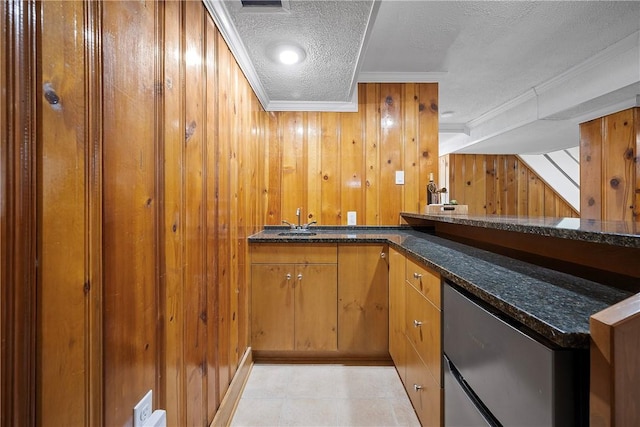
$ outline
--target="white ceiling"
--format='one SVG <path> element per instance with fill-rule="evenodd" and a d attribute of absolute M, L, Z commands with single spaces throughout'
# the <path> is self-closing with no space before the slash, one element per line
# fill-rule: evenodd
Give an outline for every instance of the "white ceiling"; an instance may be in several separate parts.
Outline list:
<path fill-rule="evenodd" d="M 441 154 L 449 152 L 520 154 L 546 152 L 578 145 L 578 123 L 640 104 L 640 1 L 439 1 L 283 0 L 283 9 L 273 10 L 243 8 L 239 0 L 204 0 L 262 104 L 268 110 L 354 111 L 357 107 L 357 82 L 439 82 L 439 112 L 451 111 L 451 115 L 440 119 Z M 306 50 L 305 62 L 290 67 L 278 64 L 269 57 L 273 46 L 280 42 L 294 42 Z"/>

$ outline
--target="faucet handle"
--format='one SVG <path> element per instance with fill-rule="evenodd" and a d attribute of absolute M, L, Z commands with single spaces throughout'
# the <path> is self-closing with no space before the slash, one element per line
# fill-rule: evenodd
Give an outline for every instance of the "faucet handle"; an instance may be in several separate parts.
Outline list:
<path fill-rule="evenodd" d="M 286 220 L 282 220 L 282 224 L 283 223 L 287 225 L 292 229 L 296 228 L 295 227 L 294 225 L 287 221 Z"/>
<path fill-rule="evenodd" d="M 304 225 L 303 228 L 304 229 L 306 229 L 310 226 L 314 224 L 317 224 L 317 221 L 313 220 L 315 221 L 313 221 L 309 223 Z"/>

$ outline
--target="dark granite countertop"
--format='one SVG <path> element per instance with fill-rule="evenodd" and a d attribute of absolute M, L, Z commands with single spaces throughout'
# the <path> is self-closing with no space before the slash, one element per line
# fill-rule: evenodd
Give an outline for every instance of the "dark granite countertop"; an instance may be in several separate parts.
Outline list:
<path fill-rule="evenodd" d="M 635 248 L 640 248 L 640 223 L 631 221 L 604 221 L 574 218 L 525 217 L 488 215 L 433 215 L 402 212 L 401 216 L 407 220 L 415 219 L 479 227 L 561 238 Z"/>
<path fill-rule="evenodd" d="M 286 231 L 286 227 L 266 226 L 265 230 L 249 237 L 249 243 L 281 243 L 288 244 L 311 243 L 387 243 L 411 258 L 439 272 L 441 276 L 472 294 L 510 318 L 519 322 L 561 347 L 568 348 L 589 348 L 589 317 L 605 308 L 631 296 L 632 293 L 486 251 L 438 237 L 432 234 L 409 227 L 313 227 L 314 236 L 280 236 L 280 232 Z"/>

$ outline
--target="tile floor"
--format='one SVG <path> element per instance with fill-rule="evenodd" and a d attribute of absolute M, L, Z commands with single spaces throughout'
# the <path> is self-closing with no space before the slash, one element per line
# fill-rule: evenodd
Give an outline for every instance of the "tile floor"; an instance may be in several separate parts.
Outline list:
<path fill-rule="evenodd" d="M 420 426 L 419 422 L 394 367 L 390 366 L 351 366 L 328 364 L 313 365 L 293 364 L 254 364 L 230 426 Z"/>

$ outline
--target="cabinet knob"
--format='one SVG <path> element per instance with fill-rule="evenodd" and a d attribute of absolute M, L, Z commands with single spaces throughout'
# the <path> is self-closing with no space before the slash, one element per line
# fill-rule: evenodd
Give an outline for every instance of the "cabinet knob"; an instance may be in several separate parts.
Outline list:
<path fill-rule="evenodd" d="M 286 276 L 287 281 L 288 280 L 291 280 L 292 277 L 290 273 L 289 272 Z"/>
<path fill-rule="evenodd" d="M 384 259 L 386 258 L 386 254 L 385 252 L 381 252 L 380 256 L 383 260 Z"/>
<path fill-rule="evenodd" d="M 423 389 L 423 386 L 416 384 L 413 385 L 415 391 L 419 391 L 419 390 Z"/>
<path fill-rule="evenodd" d="M 422 321 L 414 320 L 413 323 L 414 323 L 414 327 L 421 327 L 423 323 Z"/>
<path fill-rule="evenodd" d="M 420 279 L 422 278 L 422 274 L 416 272 L 415 271 L 413 275 L 415 279 Z"/>
<path fill-rule="evenodd" d="M 302 280 L 303 277 L 301 273 L 300 272 L 297 276 L 298 281 L 299 280 Z"/>

